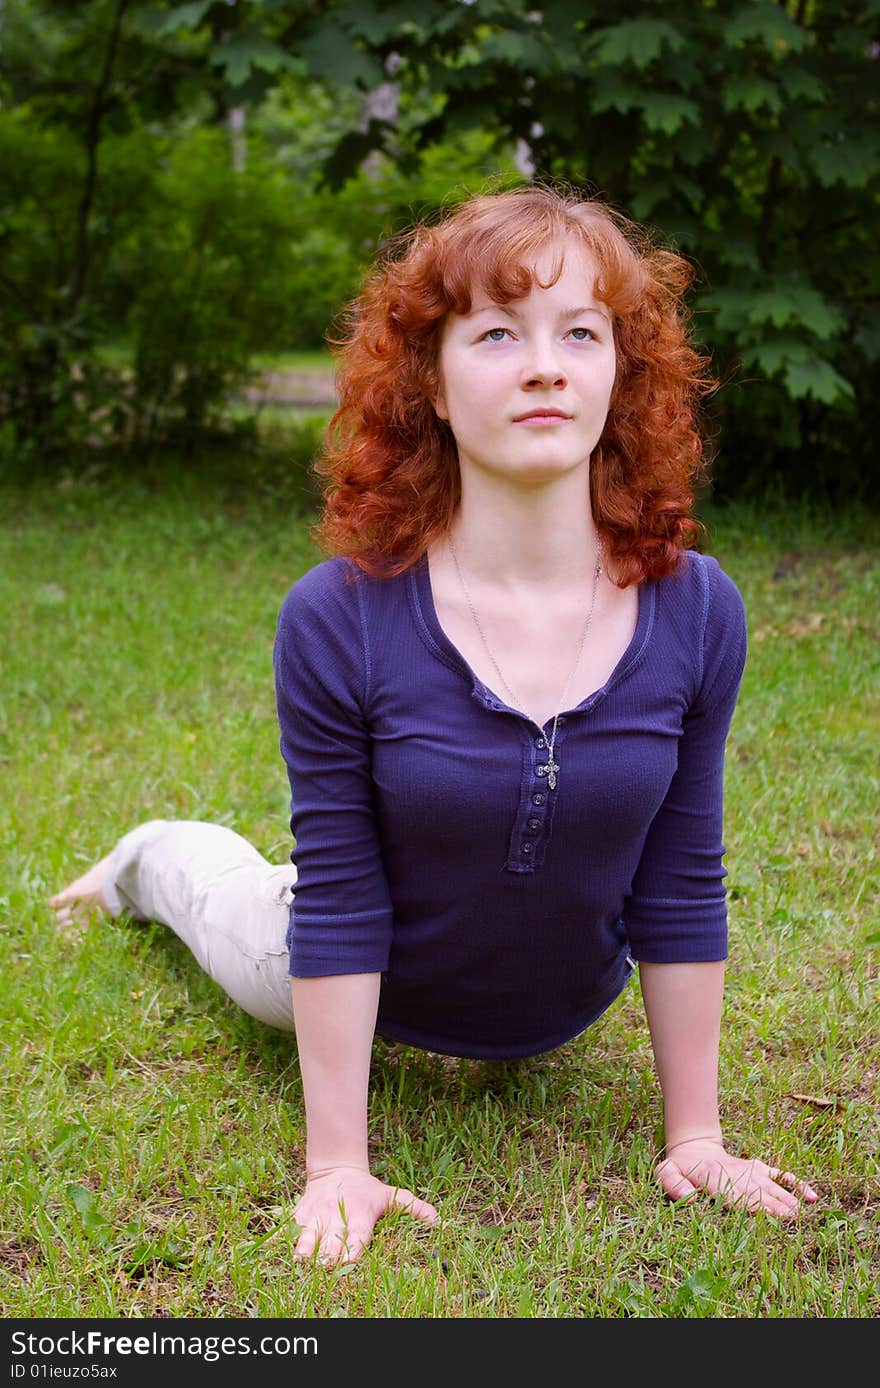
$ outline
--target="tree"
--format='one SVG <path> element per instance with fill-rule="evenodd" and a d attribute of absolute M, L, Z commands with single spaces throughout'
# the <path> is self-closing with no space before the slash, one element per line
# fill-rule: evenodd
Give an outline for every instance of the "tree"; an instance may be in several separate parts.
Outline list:
<path fill-rule="evenodd" d="M 23 229 L 36 214 L 20 211 L 28 191 L 13 179 L 0 216 L 0 303 L 14 325 L 41 341 L 37 382 L 47 364 L 70 359 L 69 343 L 86 333 L 88 279 L 133 206 L 130 200 L 98 218 L 101 142 L 140 125 L 219 124 L 231 109 L 248 110 L 252 129 L 289 82 L 313 83 L 347 112 L 315 141 L 324 187 L 345 199 L 368 159 L 398 171 L 409 191 L 422 175 L 426 153 L 469 132 L 488 141 L 487 155 L 519 145 L 540 177 L 567 179 L 609 198 L 622 212 L 651 223 L 697 265 L 696 320 L 726 386 L 718 401 L 722 480 L 764 479 L 770 458 L 791 481 L 805 474 L 863 492 L 873 476 L 863 461 L 873 445 L 869 422 L 878 383 L 880 254 L 874 230 L 880 184 L 877 83 L 880 0 L 480 0 L 301 0 L 194 0 L 180 4 L 141 0 L 7 0 L 0 72 L 8 148 L 41 135 L 41 159 L 69 164 L 78 179 L 75 213 L 64 233 L 57 218 L 36 268 Z M 437 189 L 410 202 L 430 215 Z M 394 82 L 393 103 L 367 99 Z"/>
<path fill-rule="evenodd" d="M 0 15 L 0 166 L 4 171 L 0 190 L 0 305 L 4 330 L 0 338 L 0 415 L 12 422 L 14 446 L 42 457 L 47 449 L 65 449 L 80 425 L 89 428 L 96 411 L 108 421 L 108 401 L 119 394 L 119 377 L 96 357 L 95 346 L 108 329 L 106 284 L 116 280 L 115 306 L 119 311 L 118 254 L 154 207 L 163 136 L 188 124 L 224 122 L 234 93 L 262 94 L 278 72 L 295 69 L 298 64 L 267 37 L 254 39 L 232 6 L 197 2 L 174 9 L 132 0 L 8 0 Z M 203 375 L 199 391 L 185 390 L 187 419 L 195 425 L 207 401 Z M 285 24 L 291 33 L 298 6 L 285 4 Z M 277 269 L 276 256 L 263 254 L 263 273 Z M 229 380 L 229 372 L 213 372 L 217 390 Z M 123 418 L 117 404 L 109 413 L 111 429 Z M 268 2 L 261 7 L 266 23 L 279 7 Z M 123 297 L 133 299 L 137 286 L 129 283 Z M 266 235 L 275 216 L 266 214 Z M 300 5 L 302 17 L 314 7 Z"/>
<path fill-rule="evenodd" d="M 411 6 L 350 1 L 333 7 L 333 35 L 326 29 L 322 72 L 338 65 L 355 74 L 363 57 L 382 64 L 393 51 L 403 95 L 427 92 L 439 99 L 421 123 L 411 122 L 405 156 L 434 141 L 489 122 L 500 138 L 516 138 L 530 146 L 537 176 L 570 179 L 603 195 L 636 220 L 648 220 L 697 264 L 700 287 L 695 303 L 700 330 L 728 387 L 720 396 L 717 424 L 724 430 L 728 480 L 741 482 L 749 469 L 763 482 L 769 457 L 801 472 L 807 455 L 812 476 L 859 490 L 878 477 L 864 461 L 876 458 L 871 420 L 880 360 L 880 250 L 875 232 L 880 176 L 878 117 L 878 3 L 832 0 L 546 0 L 534 8 L 525 0 L 475 0 L 473 4 Z M 396 134 L 377 123 L 366 133 L 343 138 L 327 165 L 327 176 L 339 183 L 370 144 L 386 145 Z"/>

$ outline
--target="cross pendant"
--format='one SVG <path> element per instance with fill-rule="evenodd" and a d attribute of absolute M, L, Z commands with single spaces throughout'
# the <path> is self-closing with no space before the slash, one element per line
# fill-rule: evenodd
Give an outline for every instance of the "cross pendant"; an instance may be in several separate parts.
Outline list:
<path fill-rule="evenodd" d="M 548 774 L 548 785 L 550 790 L 555 790 L 557 782 L 556 773 L 560 768 L 559 764 L 555 763 L 551 757 L 547 764 L 539 769 Z"/>

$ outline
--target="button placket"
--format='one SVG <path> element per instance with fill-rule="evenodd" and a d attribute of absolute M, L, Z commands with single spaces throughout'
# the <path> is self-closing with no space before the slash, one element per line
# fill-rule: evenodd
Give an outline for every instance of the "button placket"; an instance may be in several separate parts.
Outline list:
<path fill-rule="evenodd" d="M 531 724 L 531 731 L 523 727 L 524 779 L 518 815 L 511 828 L 506 866 L 510 871 L 529 874 L 537 870 L 543 862 L 548 836 L 553 818 L 553 801 L 549 791 L 549 775 L 559 770 L 555 757 L 549 758 L 549 739 L 532 720 L 528 720 Z M 559 717 L 557 727 L 564 721 Z"/>
<path fill-rule="evenodd" d="M 525 833 L 541 835 L 546 827 L 543 815 L 539 816 L 532 809 L 525 821 Z M 522 857 L 533 858 L 539 845 L 539 839 L 523 838 L 520 844 L 520 853 Z M 542 779 L 547 779 L 550 767 L 538 758 L 533 764 L 534 775 Z M 547 800 L 546 792 L 533 790 L 529 797 L 533 806 L 543 807 Z M 549 744 L 544 736 L 533 737 L 533 745 L 537 752 L 546 752 Z"/>

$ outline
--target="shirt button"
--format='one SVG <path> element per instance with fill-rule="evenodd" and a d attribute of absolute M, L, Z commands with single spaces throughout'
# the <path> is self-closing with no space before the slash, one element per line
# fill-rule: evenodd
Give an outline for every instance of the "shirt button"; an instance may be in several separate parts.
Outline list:
<path fill-rule="evenodd" d="M 542 750 L 545 748 L 546 744 L 545 740 L 542 738 L 538 738 L 540 739 L 536 739 L 535 745 L 537 749 Z"/>
<path fill-rule="evenodd" d="M 536 774 L 541 777 L 548 775 L 547 774 L 547 768 L 544 766 L 540 766 L 536 768 Z"/>
<path fill-rule="evenodd" d="M 530 842 L 523 842 L 521 846 L 521 851 L 523 855 L 531 854 L 534 845 Z"/>
<path fill-rule="evenodd" d="M 541 805 L 545 802 L 545 797 L 543 793 L 537 791 L 532 797 L 532 802 L 536 805 Z"/>
<path fill-rule="evenodd" d="M 537 818 L 530 818 L 528 821 L 528 828 L 532 830 L 538 830 L 541 825 L 541 821 Z"/>

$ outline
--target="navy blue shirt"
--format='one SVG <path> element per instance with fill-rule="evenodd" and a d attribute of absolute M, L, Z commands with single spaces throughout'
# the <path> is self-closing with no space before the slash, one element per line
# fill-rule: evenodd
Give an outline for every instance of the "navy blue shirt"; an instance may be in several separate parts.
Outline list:
<path fill-rule="evenodd" d="M 559 718 L 556 744 L 557 786 L 548 787 L 546 739 L 538 725 L 480 681 L 436 618 L 426 555 L 397 578 L 370 578 L 344 557 L 326 559 L 306 573 L 287 595 L 280 612 L 275 649 L 276 690 L 282 752 L 290 777 L 297 880 L 288 935 L 291 974 L 302 977 L 379 972 L 382 976 L 377 1030 L 382 1036 L 454 1055 L 511 1059 L 553 1048 L 583 1030 L 621 990 L 633 959 L 662 963 L 721 960 L 727 950 L 722 833 L 723 753 L 745 660 L 746 632 L 741 595 L 714 559 L 688 552 L 668 578 L 640 586 L 636 633 L 606 684 Z"/>

